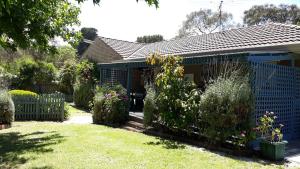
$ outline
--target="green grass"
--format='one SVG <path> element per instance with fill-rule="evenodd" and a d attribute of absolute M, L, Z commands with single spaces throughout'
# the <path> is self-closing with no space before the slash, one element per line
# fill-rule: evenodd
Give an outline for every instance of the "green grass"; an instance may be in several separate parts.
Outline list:
<path fill-rule="evenodd" d="M 51 122 L 15 122 L 12 128 L 0 131 L 0 156 L 2 156 L 2 164 L 0 161 L 0 169 L 4 168 L 61 169 L 74 169 L 78 168 L 95 169 L 101 168 L 124 169 L 144 168 L 155 169 L 161 169 L 168 168 L 172 169 L 181 168 L 187 169 L 200 168 L 261 168 L 280 168 L 284 166 L 265 163 L 263 161 L 227 156 L 220 153 L 212 152 L 182 144 L 149 136 L 120 129 L 116 129 L 103 126 L 90 124 L 84 125 L 67 124 Z"/>
<path fill-rule="evenodd" d="M 76 107 L 74 105 L 70 105 L 69 103 L 66 104 L 69 104 L 69 108 L 71 118 L 73 116 L 86 116 L 87 114 L 91 114 L 87 111 Z"/>

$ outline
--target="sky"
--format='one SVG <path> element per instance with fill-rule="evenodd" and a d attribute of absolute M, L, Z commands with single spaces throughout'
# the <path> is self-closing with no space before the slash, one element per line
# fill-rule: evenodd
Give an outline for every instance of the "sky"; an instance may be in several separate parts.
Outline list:
<path fill-rule="evenodd" d="M 143 0 L 140 0 L 137 4 L 136 0 L 101 0 L 100 5 L 93 5 L 92 1 L 89 0 L 80 5 L 81 9 L 80 19 L 81 23 L 81 27 L 93 27 L 98 29 L 98 35 L 101 36 L 123 40 L 131 41 L 135 41 L 138 36 L 157 34 L 163 35 L 165 39 L 170 39 L 176 36 L 183 22 L 186 18 L 186 15 L 194 11 L 201 9 L 211 9 L 216 12 L 221 0 L 160 0 L 159 8 L 157 9 L 153 6 L 149 7 Z M 270 3 L 277 5 L 282 3 L 289 4 L 296 4 L 300 7 L 300 0 L 223 0 L 223 11 L 232 13 L 233 17 L 235 23 L 242 23 L 243 13 L 246 10 L 250 8 L 254 5 L 260 5 Z"/>

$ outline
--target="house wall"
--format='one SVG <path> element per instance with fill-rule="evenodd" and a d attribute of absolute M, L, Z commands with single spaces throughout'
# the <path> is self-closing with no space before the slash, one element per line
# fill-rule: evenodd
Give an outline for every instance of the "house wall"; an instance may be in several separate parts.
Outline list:
<path fill-rule="evenodd" d="M 90 45 L 87 50 L 83 53 L 82 58 L 85 58 L 97 63 L 109 63 L 115 60 L 121 60 L 122 58 L 120 55 L 109 46 L 100 39 L 98 38 L 96 38 L 93 44 Z"/>

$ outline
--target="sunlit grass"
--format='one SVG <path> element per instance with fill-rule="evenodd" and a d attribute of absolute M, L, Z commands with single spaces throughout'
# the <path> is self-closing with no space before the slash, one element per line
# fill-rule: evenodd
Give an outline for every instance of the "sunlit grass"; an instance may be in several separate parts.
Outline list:
<path fill-rule="evenodd" d="M 79 168 L 94 169 L 104 168 L 121 169 L 146 168 L 153 169 L 161 169 L 168 168 L 172 169 L 181 168 L 187 169 L 200 168 L 252 168 L 279 168 L 283 166 L 268 164 L 256 159 L 254 160 L 229 156 L 219 153 L 212 152 L 171 141 L 157 138 L 139 133 L 92 124 L 80 125 L 49 122 L 15 122 L 12 128 L 0 131 L 0 155 L 3 161 L 0 164 L 0 168 L 18 168 L 73 169 Z"/>

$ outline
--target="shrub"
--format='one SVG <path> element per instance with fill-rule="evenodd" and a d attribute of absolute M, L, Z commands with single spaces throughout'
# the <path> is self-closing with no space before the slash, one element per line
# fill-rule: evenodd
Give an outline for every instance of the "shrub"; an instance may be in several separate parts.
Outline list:
<path fill-rule="evenodd" d="M 155 81 L 156 86 L 158 91 L 158 94 L 156 100 L 159 115 L 161 123 L 171 129 L 186 129 L 190 126 L 192 118 L 189 106 L 191 104 L 187 104 L 191 92 L 196 88 L 194 84 L 190 82 L 184 80 L 183 76 L 184 70 L 182 63 L 183 58 L 178 56 L 165 56 L 153 55 L 147 59 L 147 63 L 154 65 L 161 65 L 161 71 L 157 75 Z"/>
<path fill-rule="evenodd" d="M 16 83 L 16 87 L 22 89 L 29 90 L 33 91 L 34 89 L 34 80 L 35 72 L 39 71 L 38 70 L 38 66 L 36 62 L 34 60 L 30 59 L 23 59 L 25 60 L 20 60 L 18 63 L 18 82 Z"/>
<path fill-rule="evenodd" d="M 95 72 L 94 65 L 94 64 L 86 60 L 81 61 L 78 65 L 77 63 L 76 72 L 77 78 L 77 82 L 84 83 L 94 83 L 96 81 L 94 75 L 94 70 Z"/>
<path fill-rule="evenodd" d="M 76 66 L 71 62 L 65 62 L 65 63 L 61 70 L 60 69 L 59 78 L 59 83 L 60 91 L 65 94 L 68 95 L 73 95 L 73 86 L 75 82 L 76 72 Z"/>
<path fill-rule="evenodd" d="M 119 125 L 123 123 L 127 120 L 129 115 L 128 108 L 129 104 L 127 94 L 126 96 L 126 91 L 121 85 L 119 85 L 110 88 L 106 86 L 106 87 L 98 89 L 96 94 L 94 98 L 93 107 L 93 122 L 99 124 L 115 125 Z"/>
<path fill-rule="evenodd" d="M 15 77 L 14 75 L 6 71 L 5 68 L 4 69 L 1 65 L 0 67 L 0 89 L 6 89 L 8 88 Z"/>
<path fill-rule="evenodd" d="M 56 70 L 55 66 L 51 63 L 47 63 L 42 61 L 40 62 L 36 62 L 32 59 L 23 59 L 18 62 L 18 70 L 17 77 L 18 75 L 18 80 L 14 85 L 16 88 L 33 91 L 40 93 L 50 93 L 56 91 L 55 78 L 56 80 Z"/>
<path fill-rule="evenodd" d="M 143 113 L 144 111 L 144 116 L 143 121 L 144 119 L 144 125 L 146 126 L 150 126 L 154 123 L 153 122 L 157 120 L 158 110 L 157 111 L 157 106 L 155 101 L 156 97 L 156 93 L 154 87 L 150 86 L 147 86 L 146 89 L 146 96 L 144 100 L 144 106 Z"/>
<path fill-rule="evenodd" d="M 204 135 L 213 143 L 220 142 L 224 142 L 228 139 L 233 136 L 238 138 L 238 140 L 244 139 L 243 137 L 250 136 L 251 127 L 249 122 L 250 118 L 250 114 L 252 109 L 252 105 L 251 88 L 249 82 L 248 76 L 241 76 L 238 72 L 234 72 L 228 77 L 222 77 L 218 78 L 210 83 L 207 87 L 201 97 L 199 108 L 200 107 L 200 117 L 198 125 Z"/>
<path fill-rule="evenodd" d="M 70 115 L 70 109 L 69 104 L 65 103 L 64 106 L 64 120 L 65 120 L 69 119 Z"/>
<path fill-rule="evenodd" d="M 94 93 L 94 85 L 90 83 L 79 83 L 77 82 L 74 86 L 74 92 L 73 96 L 74 104 L 78 107 L 79 107 L 83 108 L 88 109 L 90 108 L 89 104 L 93 101 Z"/>
<path fill-rule="evenodd" d="M 57 70 L 55 66 L 51 63 L 41 62 L 37 62 L 38 68 L 37 72 L 35 72 L 34 77 L 34 83 L 36 87 L 35 91 L 39 92 L 40 93 L 52 93 L 58 90 L 56 83 L 55 84 Z"/>
<path fill-rule="evenodd" d="M 33 97 L 38 96 L 38 94 L 30 91 L 22 90 L 12 90 L 10 91 L 9 92 L 9 93 L 12 97 L 17 96 L 26 96 Z"/>
<path fill-rule="evenodd" d="M 14 115 L 15 109 L 14 104 L 9 93 L 8 92 L 4 90 L 0 90 L 0 124 L 11 124 L 14 119 Z"/>

